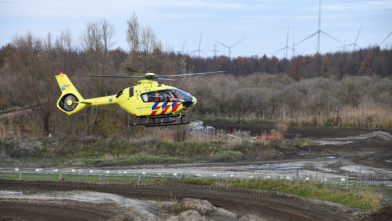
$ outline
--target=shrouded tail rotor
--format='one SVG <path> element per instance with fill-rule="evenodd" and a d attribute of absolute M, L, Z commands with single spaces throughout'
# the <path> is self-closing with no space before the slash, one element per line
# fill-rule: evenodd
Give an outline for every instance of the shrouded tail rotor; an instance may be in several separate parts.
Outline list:
<path fill-rule="evenodd" d="M 75 110 L 78 105 L 77 101 L 78 102 L 79 101 L 75 95 L 71 94 L 66 94 L 60 99 L 59 106 L 65 111 L 71 111 Z"/>

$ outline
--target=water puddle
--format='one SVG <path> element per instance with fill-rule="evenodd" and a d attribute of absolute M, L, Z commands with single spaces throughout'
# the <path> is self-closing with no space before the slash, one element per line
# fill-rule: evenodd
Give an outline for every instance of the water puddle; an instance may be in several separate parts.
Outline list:
<path fill-rule="evenodd" d="M 277 164 L 258 164 L 260 165 L 255 164 L 251 164 L 246 166 L 247 167 L 255 168 L 264 167 L 287 167 L 291 165 L 292 164 L 283 164 L 285 163 L 280 164 L 276 163 Z"/>
<path fill-rule="evenodd" d="M 370 170 L 369 169 L 358 166 L 344 166 L 340 168 L 343 170 L 345 170 L 349 172 L 358 173 L 360 170 L 363 173 L 374 173 L 374 171 Z"/>
<path fill-rule="evenodd" d="M 313 141 L 318 145 L 342 145 L 354 143 L 351 141 Z"/>
<path fill-rule="evenodd" d="M 325 157 L 325 159 L 336 159 L 336 157 L 332 156 L 328 157 Z"/>

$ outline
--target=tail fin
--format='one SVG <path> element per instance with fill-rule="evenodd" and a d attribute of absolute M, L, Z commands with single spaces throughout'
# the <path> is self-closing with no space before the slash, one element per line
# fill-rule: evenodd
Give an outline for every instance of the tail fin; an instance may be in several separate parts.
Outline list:
<path fill-rule="evenodd" d="M 84 100 L 83 98 L 80 94 L 66 75 L 61 73 L 60 75 L 56 75 L 56 81 L 57 79 L 59 85 L 62 92 L 62 93 L 57 103 L 57 107 L 62 111 L 70 115 L 79 111 L 83 109 L 86 105 L 85 103 L 80 103 Z"/>

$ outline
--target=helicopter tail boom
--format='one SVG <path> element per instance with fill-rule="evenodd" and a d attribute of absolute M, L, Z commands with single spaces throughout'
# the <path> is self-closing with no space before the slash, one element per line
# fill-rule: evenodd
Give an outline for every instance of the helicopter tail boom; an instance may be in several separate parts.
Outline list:
<path fill-rule="evenodd" d="M 86 107 L 93 106 L 97 106 L 118 103 L 118 100 L 115 95 L 108 96 L 88 99 L 84 99 L 80 94 L 66 75 L 61 73 L 60 75 L 56 75 L 56 79 L 61 89 L 62 93 L 57 103 L 57 107 L 62 111 L 70 115 L 79 111 Z"/>

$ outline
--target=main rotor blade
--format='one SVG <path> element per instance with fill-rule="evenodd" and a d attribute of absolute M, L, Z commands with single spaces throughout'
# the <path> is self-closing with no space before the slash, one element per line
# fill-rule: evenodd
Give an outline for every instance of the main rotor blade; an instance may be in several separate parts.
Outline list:
<path fill-rule="evenodd" d="M 230 47 L 231 48 L 238 44 L 242 41 L 246 39 L 245 38 L 241 40 Z"/>
<path fill-rule="evenodd" d="M 104 77 L 119 78 L 144 78 L 146 77 L 138 76 L 123 76 L 107 75 L 76 75 L 79 76 L 96 77 Z"/>
<path fill-rule="evenodd" d="M 141 76 L 147 77 L 146 76 L 146 75 L 135 70 L 127 66 L 122 67 L 132 72 Z"/>
<path fill-rule="evenodd" d="M 156 75 L 156 78 L 167 77 L 172 77 L 187 76 L 200 75 L 214 73 L 223 73 L 226 71 L 218 71 L 214 72 L 210 72 L 196 73 L 185 74 L 173 75 Z"/>
<path fill-rule="evenodd" d="M 216 40 L 213 41 L 215 41 L 222 45 L 223 46 L 227 48 L 229 48 L 229 47 Z"/>
<path fill-rule="evenodd" d="M 380 44 L 380 46 L 392 35 L 392 31 Z"/>
<path fill-rule="evenodd" d="M 341 44 L 346 45 L 344 43 L 332 36 L 322 31 L 319 31 L 331 38 L 341 43 Z"/>
<path fill-rule="evenodd" d="M 315 32 L 315 33 L 311 35 L 303 40 L 296 44 L 297 45 L 310 38 L 317 34 L 319 32 Z"/>
<path fill-rule="evenodd" d="M 274 54 L 282 50 L 286 49 L 286 47 L 282 47 L 284 48 L 280 49 L 277 51 L 271 54 Z"/>

